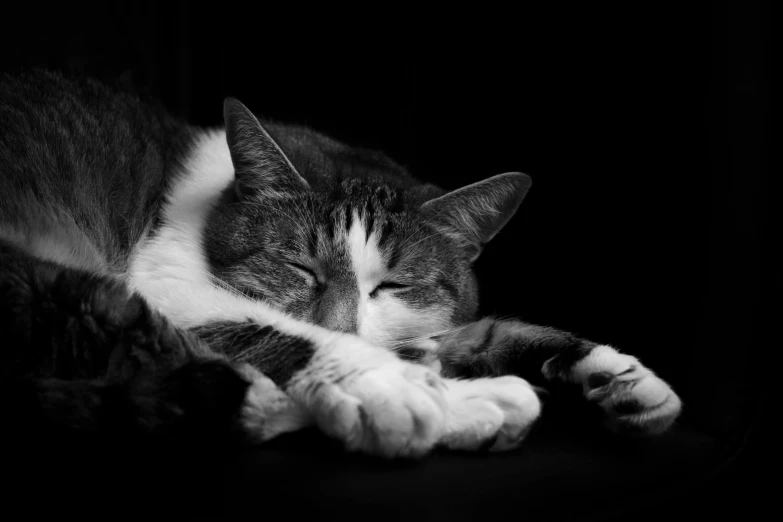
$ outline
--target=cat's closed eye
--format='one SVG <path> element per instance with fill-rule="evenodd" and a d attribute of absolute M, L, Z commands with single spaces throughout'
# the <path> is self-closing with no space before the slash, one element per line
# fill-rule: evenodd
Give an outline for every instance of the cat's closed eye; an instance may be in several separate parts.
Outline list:
<path fill-rule="evenodd" d="M 317 274 L 315 270 L 311 268 L 301 264 L 293 262 L 287 262 L 288 266 L 292 268 L 298 272 L 306 278 L 310 284 L 314 285 L 321 284 Z"/>
<path fill-rule="evenodd" d="M 375 288 L 369 295 L 372 298 L 377 297 L 379 292 L 389 291 L 404 290 L 410 288 L 410 285 L 403 284 L 394 282 L 383 282 L 378 285 Z"/>

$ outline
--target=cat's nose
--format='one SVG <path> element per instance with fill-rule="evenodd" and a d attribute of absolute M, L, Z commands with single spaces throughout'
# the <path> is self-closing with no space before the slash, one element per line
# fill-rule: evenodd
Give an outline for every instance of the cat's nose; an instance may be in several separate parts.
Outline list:
<path fill-rule="evenodd" d="M 338 281 L 333 282 L 329 281 L 319 301 L 315 319 L 317 324 L 331 330 L 352 333 L 356 333 L 357 327 L 358 291 L 354 285 L 342 284 Z"/>

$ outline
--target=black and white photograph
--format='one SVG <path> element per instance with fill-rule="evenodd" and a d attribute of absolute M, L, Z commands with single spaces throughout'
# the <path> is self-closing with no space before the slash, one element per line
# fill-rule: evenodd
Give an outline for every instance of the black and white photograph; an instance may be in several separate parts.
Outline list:
<path fill-rule="evenodd" d="M 247 520 L 478 521 L 498 520 L 559 521 L 763 520 L 774 504 L 772 420 L 782 285 L 780 188 L 770 172 L 771 8 L 759 2 L 458 5 L 316 5 L 272 3 L 119 2 L 7 5 L 0 19 L 0 391 L 3 475 L 0 498 L 8 520 L 94 518 Z"/>

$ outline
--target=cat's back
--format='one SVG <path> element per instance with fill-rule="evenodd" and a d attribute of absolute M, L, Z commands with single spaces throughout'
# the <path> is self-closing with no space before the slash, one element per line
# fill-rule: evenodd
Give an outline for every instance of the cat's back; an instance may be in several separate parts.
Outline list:
<path fill-rule="evenodd" d="M 62 261 L 63 256 L 76 264 L 101 265 L 113 271 L 120 270 L 129 251 L 145 231 L 159 209 L 168 184 L 192 145 L 194 131 L 158 107 L 144 102 L 134 95 L 89 79 L 68 79 L 59 74 L 43 71 L 33 71 L 22 74 L 0 76 L 0 236 L 22 243 L 39 254 L 43 244 L 50 257 Z"/>
<path fill-rule="evenodd" d="M 187 137 L 188 129 L 164 110 L 141 100 L 135 95 L 88 78 L 67 78 L 59 74 L 41 70 L 35 70 L 16 75 L 0 74 L 0 146 L 3 175 L 0 180 L 14 179 L 20 182 L 30 183 L 47 176 L 56 182 L 78 175 L 109 181 L 119 178 L 124 173 L 108 167 L 124 165 L 130 159 L 158 145 L 173 145 Z M 61 171 L 55 176 L 51 176 L 51 167 L 58 167 Z"/>

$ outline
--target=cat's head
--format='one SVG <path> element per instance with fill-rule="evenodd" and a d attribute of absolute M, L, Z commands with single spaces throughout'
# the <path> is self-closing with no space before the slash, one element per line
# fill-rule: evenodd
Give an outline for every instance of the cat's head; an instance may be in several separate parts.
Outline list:
<path fill-rule="evenodd" d="M 224 283 L 250 297 L 266 301 L 297 318 L 336 330 L 354 332 L 378 345 L 399 349 L 413 339 L 436 335 L 472 319 L 477 309 L 477 285 L 471 266 L 489 240 L 510 220 L 530 187 L 530 177 L 517 173 L 502 174 L 446 194 L 432 185 L 411 184 L 406 171 L 383 156 L 362 154 L 318 135 L 297 129 L 274 128 L 280 146 L 243 104 L 229 98 L 225 105 L 226 138 L 235 170 L 235 181 L 209 219 L 205 246 L 213 274 Z M 315 137 L 320 144 L 302 142 Z"/>

